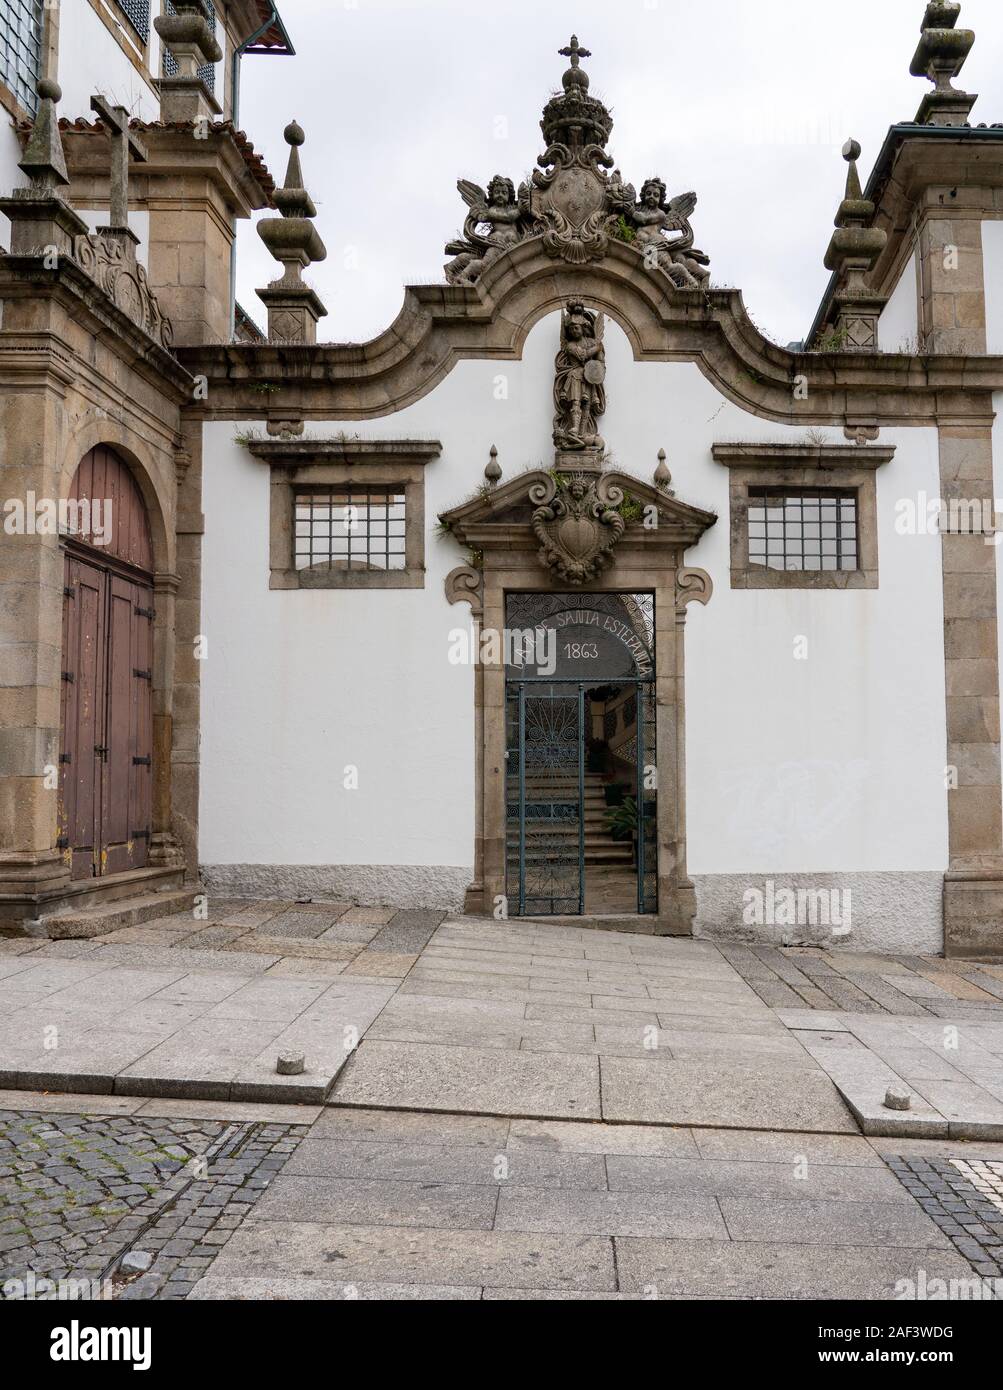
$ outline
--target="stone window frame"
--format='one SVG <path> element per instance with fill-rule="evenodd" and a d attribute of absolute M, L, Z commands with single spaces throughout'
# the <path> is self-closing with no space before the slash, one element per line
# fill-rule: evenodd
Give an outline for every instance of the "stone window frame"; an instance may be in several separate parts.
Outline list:
<path fill-rule="evenodd" d="M 763 444 L 744 443 L 712 446 L 713 459 L 729 469 L 730 567 L 732 589 L 875 589 L 879 587 L 876 484 L 876 469 L 894 457 L 895 446 Z M 810 491 L 829 489 L 854 492 L 856 501 L 858 567 L 854 570 L 779 570 L 749 563 L 749 521 L 750 489 L 763 487 Z"/>
<path fill-rule="evenodd" d="M 420 440 L 377 441 L 297 439 L 251 440 L 247 445 L 252 454 L 270 465 L 269 588 L 274 590 L 419 589 L 425 588 L 425 466 L 442 452 L 440 441 Z M 295 563 L 294 526 L 296 494 L 305 490 L 369 485 L 402 491 L 405 498 L 405 564 L 402 569 L 388 570 L 349 569 L 297 570 Z"/>

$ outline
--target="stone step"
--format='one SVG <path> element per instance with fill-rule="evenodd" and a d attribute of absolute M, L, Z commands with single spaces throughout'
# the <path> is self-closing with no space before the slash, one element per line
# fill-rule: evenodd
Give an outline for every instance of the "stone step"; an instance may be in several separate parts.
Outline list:
<path fill-rule="evenodd" d="M 118 929 L 191 910 L 197 893 L 192 889 L 171 889 L 159 892 L 153 892 L 111 902 L 92 908 L 74 912 L 54 914 L 43 919 L 46 935 L 55 940 L 96 937 Z"/>

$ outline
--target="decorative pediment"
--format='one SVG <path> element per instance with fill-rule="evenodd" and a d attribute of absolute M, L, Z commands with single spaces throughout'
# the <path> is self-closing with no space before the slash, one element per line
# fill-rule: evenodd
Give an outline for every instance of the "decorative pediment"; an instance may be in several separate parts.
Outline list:
<path fill-rule="evenodd" d="M 656 176 L 644 181 L 639 200 L 632 185 L 625 182 L 605 148 L 614 123 L 606 105 L 589 93 L 589 78 L 579 62 L 590 54 L 573 35 L 568 46 L 558 51 L 571 60 L 562 80 L 563 91 L 548 100 L 540 125 L 547 145 L 532 176 L 517 188 L 511 179 L 496 173 L 485 188 L 463 178 L 456 185 L 468 209 L 462 237 L 448 244 L 445 251 L 453 257 L 444 270 L 450 284 L 474 285 L 485 268 L 523 240 L 539 237 L 547 254 L 577 266 L 606 257 L 612 241 L 621 241 L 638 252 L 648 270 L 661 272 L 678 288 L 701 288 L 709 281 L 709 258 L 694 247 L 694 235 L 689 220 L 698 200 L 692 191 L 667 200 L 666 184 Z"/>
<path fill-rule="evenodd" d="M 618 546 L 628 543 L 682 550 L 695 543 L 716 520 L 715 514 L 692 506 L 654 486 L 617 470 L 599 473 L 531 470 L 498 487 L 483 489 L 476 497 L 440 515 L 441 526 L 462 544 L 480 552 L 537 546 L 538 563 L 561 581 L 573 585 L 592 583 L 615 563 Z"/>

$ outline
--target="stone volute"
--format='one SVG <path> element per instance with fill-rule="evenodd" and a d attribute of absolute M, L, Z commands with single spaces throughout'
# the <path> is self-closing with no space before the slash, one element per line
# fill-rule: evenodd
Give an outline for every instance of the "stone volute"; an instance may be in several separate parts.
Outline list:
<path fill-rule="evenodd" d="M 837 275 L 837 286 L 827 322 L 821 336 L 829 340 L 823 345 L 851 351 L 877 351 L 877 322 L 887 298 L 874 295 L 865 279 L 886 246 L 887 236 L 884 230 L 872 226 L 876 204 L 863 196 L 857 166 L 861 148 L 857 141 L 849 139 L 841 151 L 848 165 L 845 194 L 836 215 L 834 232 L 825 257 L 825 266 Z"/>
<path fill-rule="evenodd" d="M 959 74 L 975 42 L 976 35 L 972 30 L 956 28 L 962 6 L 954 0 L 930 0 L 926 7 L 921 29 L 921 37 L 910 68 L 911 75 L 925 78 L 934 83 L 935 89 L 924 97 L 916 117 L 918 124 L 944 126 L 962 126 L 967 124 L 969 114 L 978 97 L 953 87 L 952 79 Z"/>
<path fill-rule="evenodd" d="M 29 185 L 14 190 L 10 196 L 0 199 L 0 209 L 11 221 L 10 254 L 37 254 L 53 246 L 58 253 L 71 253 L 74 239 L 87 231 L 87 225 L 64 199 L 62 191 L 69 182 L 59 130 L 56 103 L 61 99 L 61 90 L 55 81 L 43 77 L 37 84 L 38 106 L 30 136 L 18 166 L 30 181 Z"/>
<path fill-rule="evenodd" d="M 257 292 L 268 310 L 268 335 L 271 340 L 302 343 L 316 342 L 316 322 L 328 313 L 318 295 L 301 280 L 303 269 L 326 258 L 326 248 L 313 223 L 317 210 L 304 185 L 298 149 L 306 141 L 302 128 L 294 121 L 285 128 L 284 135 L 290 151 L 284 186 L 273 194 L 273 200 L 282 216 L 262 219 L 257 226 L 258 233 L 272 255 L 283 267 L 283 275 Z"/>
<path fill-rule="evenodd" d="M 175 14 L 163 14 L 154 18 L 154 28 L 177 63 L 177 74 L 172 77 L 162 77 L 157 83 L 161 101 L 161 119 L 167 122 L 179 122 L 207 120 L 221 114 L 222 108 L 199 75 L 199 69 L 221 62 L 223 53 L 209 25 L 201 4 L 175 0 Z"/>

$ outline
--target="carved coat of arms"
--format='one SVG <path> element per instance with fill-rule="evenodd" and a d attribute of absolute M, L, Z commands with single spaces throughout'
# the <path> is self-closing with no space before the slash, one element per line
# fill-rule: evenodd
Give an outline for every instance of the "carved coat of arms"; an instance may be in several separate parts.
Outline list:
<path fill-rule="evenodd" d="M 532 527 L 541 547 L 538 556 L 541 563 L 563 581 L 575 585 L 592 581 L 613 563 L 612 549 L 625 530 L 624 520 L 617 509 L 623 500 L 623 492 L 608 477 L 573 474 L 561 476 L 560 481 L 551 479 L 530 489 L 529 498 L 537 505 L 532 515 Z"/>

